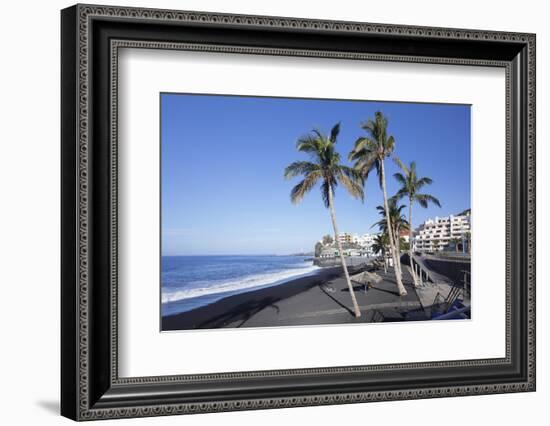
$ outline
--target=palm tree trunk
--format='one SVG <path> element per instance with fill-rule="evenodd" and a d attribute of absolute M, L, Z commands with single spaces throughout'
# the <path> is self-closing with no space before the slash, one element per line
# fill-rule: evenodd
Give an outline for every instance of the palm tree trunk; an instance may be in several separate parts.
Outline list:
<path fill-rule="evenodd" d="M 334 231 L 336 241 L 340 257 L 345 276 L 349 291 L 351 296 L 354 309 L 354 313 L 357 318 L 361 316 L 361 312 L 358 305 L 351 282 L 348 271 L 345 259 L 343 253 L 342 245 L 339 239 L 339 234 L 337 226 L 333 197 L 332 187 L 329 186 L 328 194 L 329 196 L 329 208 Z"/>
<path fill-rule="evenodd" d="M 395 241 L 395 245 L 397 264 L 396 262 L 397 267 L 397 271 L 401 279 L 401 281 L 403 276 L 402 269 L 400 261 L 400 239 L 398 230 L 394 230 Z"/>
<path fill-rule="evenodd" d="M 395 243 L 396 257 L 398 260 L 397 264 L 399 273 L 401 278 L 402 278 L 402 270 L 400 260 L 400 239 L 398 230 L 394 230 Z"/>
<path fill-rule="evenodd" d="M 415 287 L 419 287 L 419 283 L 414 269 L 413 262 L 413 257 L 412 241 L 413 237 L 412 214 L 412 207 L 413 201 L 410 197 L 409 200 L 409 253 L 410 267 L 413 280 L 414 284 Z"/>
<path fill-rule="evenodd" d="M 399 293 L 403 296 L 407 294 L 407 292 L 402 282 L 401 275 L 399 271 L 399 267 L 398 263 L 399 259 L 396 252 L 394 236 L 393 235 L 393 231 L 389 215 L 389 210 L 387 193 L 385 175 L 384 160 L 381 160 L 381 177 L 383 193 L 385 212 L 388 231 L 389 237 L 390 249 L 393 258 L 395 275 Z"/>

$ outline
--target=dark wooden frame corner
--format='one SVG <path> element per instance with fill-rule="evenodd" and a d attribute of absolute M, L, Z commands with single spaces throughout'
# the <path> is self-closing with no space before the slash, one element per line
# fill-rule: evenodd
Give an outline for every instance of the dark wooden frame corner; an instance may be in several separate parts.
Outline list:
<path fill-rule="evenodd" d="M 76 5 L 61 11 L 62 186 L 61 381 L 61 413 L 68 418 L 82 420 L 283 407 L 527 391 L 535 391 L 535 35 L 531 34 L 253 16 L 86 5 Z M 506 69 L 507 136 L 506 195 L 506 282 L 506 354 L 505 358 L 370 366 L 330 366 L 314 369 L 264 371 L 185 376 L 119 378 L 117 361 L 117 92 L 117 60 L 120 47 L 175 49 L 367 60 L 488 66 Z"/>

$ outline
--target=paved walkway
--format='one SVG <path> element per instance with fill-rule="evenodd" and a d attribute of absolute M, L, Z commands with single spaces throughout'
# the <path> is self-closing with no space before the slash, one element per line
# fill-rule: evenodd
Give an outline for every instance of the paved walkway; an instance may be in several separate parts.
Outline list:
<path fill-rule="evenodd" d="M 385 274 L 383 269 L 375 272 L 383 279 L 366 290 L 364 283 L 359 281 L 362 276 L 358 275 L 352 276 L 353 290 L 363 315 L 357 319 L 353 314 L 352 303 L 347 284 L 345 279 L 341 277 L 317 285 L 305 291 L 280 301 L 263 309 L 244 321 L 227 324 L 228 327 L 244 327 L 298 325 L 329 324 L 423 320 L 428 319 L 414 288 L 411 276 L 407 269 L 403 267 L 404 283 L 408 293 L 404 296 L 399 295 L 392 268 Z"/>

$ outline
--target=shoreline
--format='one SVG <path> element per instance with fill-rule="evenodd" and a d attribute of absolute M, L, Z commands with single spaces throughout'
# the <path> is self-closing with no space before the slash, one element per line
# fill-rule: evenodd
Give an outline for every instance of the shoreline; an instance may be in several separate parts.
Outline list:
<path fill-rule="evenodd" d="M 305 272 L 297 269 L 295 274 L 283 278 L 279 278 L 273 281 L 249 287 L 231 289 L 221 292 L 206 293 L 201 295 L 178 299 L 165 302 L 161 302 L 161 316 L 165 317 L 191 311 L 217 302 L 226 298 L 268 288 L 275 287 L 303 278 L 316 275 L 324 269 L 330 268 L 322 268 L 315 265 L 311 265 L 316 268 Z M 187 306 L 187 309 L 178 309 L 178 305 L 180 306 L 191 305 L 195 304 L 198 306 Z M 164 314 L 162 313 L 165 309 L 170 313 Z"/>
<path fill-rule="evenodd" d="M 206 305 L 183 312 L 164 316 L 161 317 L 162 331 L 168 331 L 198 329 L 222 328 L 239 321 L 245 321 L 266 308 L 335 279 L 343 277 L 343 271 L 342 267 L 335 266 L 322 268 L 313 274 L 291 279 L 282 283 L 259 289 L 231 295 Z M 356 272 L 361 268 L 349 268 L 350 274 Z"/>
<path fill-rule="evenodd" d="M 161 295 L 161 317 L 167 317 L 192 311 L 210 305 L 227 298 L 269 288 L 281 286 L 306 277 L 325 274 L 329 270 L 341 270 L 341 265 L 339 259 L 324 259 L 314 258 L 309 260 L 316 269 L 305 272 L 298 270 L 296 274 L 265 283 L 254 286 L 234 289 L 229 289 L 223 292 L 216 292 L 210 293 L 162 302 L 163 295 Z M 347 267 L 350 272 L 362 269 L 372 264 L 373 258 L 359 257 L 361 258 L 346 258 Z"/>
<path fill-rule="evenodd" d="M 369 263 L 363 263 L 355 266 L 348 266 L 352 289 L 361 312 L 360 317 L 355 317 L 350 296 L 350 289 L 341 266 L 320 268 L 315 274 L 290 279 L 280 284 L 231 295 L 202 306 L 197 307 L 190 310 L 161 317 L 161 331 L 178 331 L 203 329 L 269 327 L 312 325 L 354 324 L 380 322 L 423 321 L 439 318 L 444 314 L 442 319 L 471 319 L 469 308 L 470 302 L 469 293 L 463 293 L 460 303 L 451 310 L 444 300 L 450 293 L 453 287 L 447 280 L 434 282 L 416 289 L 409 268 L 403 263 L 403 283 L 407 291 L 407 295 L 401 295 L 398 291 L 393 268 L 384 269 Z M 466 313 L 456 310 L 462 306 L 469 309 Z"/>

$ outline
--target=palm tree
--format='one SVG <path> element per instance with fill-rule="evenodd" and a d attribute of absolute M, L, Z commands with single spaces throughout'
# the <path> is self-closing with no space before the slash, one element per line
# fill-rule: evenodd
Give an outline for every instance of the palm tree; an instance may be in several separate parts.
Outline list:
<path fill-rule="evenodd" d="M 403 205 L 397 205 L 397 200 L 393 197 L 388 200 L 389 213 L 387 215 L 384 206 L 378 206 L 376 207 L 382 217 L 383 218 L 372 226 L 378 226 L 381 231 L 389 234 L 388 230 L 386 217 L 390 217 L 391 230 L 394 237 L 394 243 L 397 250 L 400 250 L 402 243 L 400 236 L 401 232 L 409 230 L 409 224 L 401 211 L 406 207 Z M 401 275 L 402 273 L 400 263 L 395 266 L 397 268 L 397 272 Z"/>
<path fill-rule="evenodd" d="M 371 171 L 375 169 L 379 178 L 379 183 L 383 193 L 385 211 L 389 212 L 384 163 L 386 158 L 392 154 L 394 149 L 395 141 L 394 136 L 388 136 L 387 131 L 388 121 L 379 110 L 373 120 L 369 120 L 361 124 L 361 128 L 366 131 L 367 135 L 362 137 L 358 138 L 353 149 L 349 155 L 349 161 L 355 161 L 354 167 L 365 180 Z M 386 219 L 388 226 L 390 249 L 393 259 L 395 267 L 395 275 L 398 288 L 400 295 L 406 295 L 407 292 L 403 284 L 398 264 L 400 260 L 395 244 L 394 236 L 390 224 L 390 219 L 387 214 Z"/>
<path fill-rule="evenodd" d="M 425 186 L 433 183 L 432 179 L 428 177 L 418 177 L 417 174 L 416 164 L 413 160 L 408 167 L 401 162 L 398 158 L 394 159 L 403 172 L 394 173 L 394 177 L 401 186 L 394 197 L 398 200 L 405 197 L 409 200 L 409 217 L 408 221 L 412 226 L 412 209 L 415 202 L 424 208 L 428 207 L 429 203 L 433 203 L 439 207 L 441 207 L 439 200 L 431 195 L 418 192 Z M 411 225 L 409 228 L 409 257 L 411 272 L 415 286 L 418 288 L 419 284 L 414 270 L 412 256 L 412 247 L 413 229 Z"/>
<path fill-rule="evenodd" d="M 383 258 L 384 266 L 384 270 L 387 274 L 387 260 L 386 256 L 388 249 L 389 240 L 387 232 L 381 232 L 375 236 L 373 242 L 372 249 L 374 253 L 381 253 Z"/>
<path fill-rule="evenodd" d="M 449 244 L 450 243 L 454 244 L 456 254 L 457 252 L 458 254 L 459 244 L 463 241 L 460 238 L 454 237 L 449 240 Z"/>
<path fill-rule="evenodd" d="M 326 246 L 328 246 L 332 245 L 334 241 L 332 237 L 333 236 L 326 234 L 328 235 L 324 235 L 322 239 L 322 244 Z"/>
<path fill-rule="evenodd" d="M 351 283 L 338 232 L 334 202 L 334 190 L 338 184 L 342 184 L 353 197 L 363 200 L 363 179 L 357 171 L 340 163 L 340 156 L 335 147 L 340 129 L 339 122 L 332 129 L 328 137 L 317 130 L 299 139 L 297 143 L 297 150 L 310 155 L 312 161 L 296 161 L 287 166 L 284 173 L 286 179 L 290 179 L 300 175 L 304 179 L 291 190 L 291 201 L 296 204 L 300 202 L 306 194 L 319 182 L 323 201 L 326 208 L 329 209 L 334 231 L 334 239 L 337 244 L 340 258 L 349 290 L 352 299 L 355 316 L 360 318 L 361 314 Z"/>
<path fill-rule="evenodd" d="M 315 244 L 314 249 L 314 255 L 316 258 L 320 257 L 321 253 L 323 249 L 323 244 L 319 241 Z"/>

